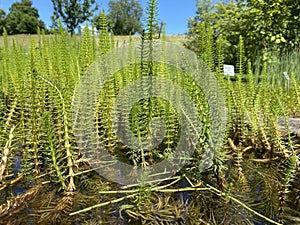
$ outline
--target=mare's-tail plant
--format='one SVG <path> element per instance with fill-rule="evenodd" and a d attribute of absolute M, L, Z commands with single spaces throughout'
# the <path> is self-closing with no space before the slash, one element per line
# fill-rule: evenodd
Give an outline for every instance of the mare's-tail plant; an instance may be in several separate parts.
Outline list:
<path fill-rule="evenodd" d="M 114 47 L 109 36 L 108 25 L 105 13 L 104 11 L 101 11 L 99 19 L 100 19 L 99 39 L 99 55 L 102 55 L 106 53 L 113 47 Z M 111 36 L 113 36 L 112 34 L 111 32 Z"/>
<path fill-rule="evenodd" d="M 290 187 L 292 183 L 295 178 L 299 164 L 299 160 L 297 155 L 296 155 L 294 151 L 293 153 L 287 161 L 285 167 L 284 165 L 284 170 L 282 179 L 281 184 L 279 188 L 279 210 L 278 208 L 279 214 L 279 222 L 282 223 L 284 222 L 284 212 L 286 205 L 286 201 L 287 195 L 289 191 Z"/>

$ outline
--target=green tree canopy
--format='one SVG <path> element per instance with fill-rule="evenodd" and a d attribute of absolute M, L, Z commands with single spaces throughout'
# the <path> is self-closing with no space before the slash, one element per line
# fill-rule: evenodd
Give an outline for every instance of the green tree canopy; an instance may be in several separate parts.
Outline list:
<path fill-rule="evenodd" d="M 37 9 L 32 6 L 32 1 L 30 0 L 23 0 L 20 2 L 16 2 L 12 4 L 9 10 L 10 11 L 8 15 L 6 16 L 5 21 L 5 26 L 7 30 L 8 34 L 33 34 L 37 33 L 37 28 L 44 29 L 45 27 L 45 23 L 40 20 L 39 19 L 39 14 Z"/>
<path fill-rule="evenodd" d="M 138 1 L 134 0 L 110 0 L 109 3 L 109 12 L 107 16 L 110 29 L 117 35 L 126 35 L 130 34 L 141 33 L 143 29 L 142 28 L 142 24 L 141 20 L 143 12 L 143 10 L 141 6 Z"/>
<path fill-rule="evenodd" d="M 4 30 L 5 25 L 5 21 L 6 13 L 3 9 L 0 9 L 0 34 L 2 34 Z"/>
<path fill-rule="evenodd" d="M 220 2 L 213 4 L 211 0 L 197 0 L 197 9 L 196 16 L 189 20 L 189 34 L 194 38 L 190 45 L 191 48 L 198 49 L 195 46 L 199 28 L 203 22 L 210 24 L 215 32 L 216 36 L 222 35 L 226 39 L 225 44 L 225 61 L 230 62 L 234 61 L 234 55 L 236 55 L 239 38 L 240 34 L 243 38 L 245 46 L 245 56 L 253 61 L 256 56 L 265 50 L 289 50 L 300 44 L 299 43 L 300 6 L 297 1 L 289 0 L 234 0 L 226 2 Z"/>
<path fill-rule="evenodd" d="M 96 0 L 51 0 L 53 4 L 54 10 L 54 15 L 52 19 L 52 20 L 56 20 L 60 18 L 63 23 L 66 24 L 68 31 L 73 35 L 76 28 L 82 23 L 89 20 L 90 18 L 93 14 L 98 8 L 97 3 L 96 5 Z"/>

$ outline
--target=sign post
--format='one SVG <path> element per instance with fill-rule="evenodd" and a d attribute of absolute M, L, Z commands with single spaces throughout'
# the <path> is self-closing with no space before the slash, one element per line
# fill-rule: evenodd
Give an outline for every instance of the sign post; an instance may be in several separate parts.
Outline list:
<path fill-rule="evenodd" d="M 224 64 L 223 67 L 224 75 L 233 76 L 235 75 L 234 68 L 234 67 L 235 66 L 231 65 Z"/>
<path fill-rule="evenodd" d="M 289 91 L 289 84 L 290 78 L 287 72 L 285 72 L 287 71 L 283 72 L 283 74 L 286 80 L 287 80 L 287 85 Z"/>

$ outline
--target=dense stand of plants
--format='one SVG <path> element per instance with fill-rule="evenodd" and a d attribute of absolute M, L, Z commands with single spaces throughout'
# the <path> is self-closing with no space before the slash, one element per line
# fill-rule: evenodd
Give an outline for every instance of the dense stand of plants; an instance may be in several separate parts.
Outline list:
<path fill-rule="evenodd" d="M 121 187 L 103 178 L 92 169 L 81 153 L 75 140 L 72 119 L 72 108 L 74 92 L 80 79 L 85 79 L 85 72 L 94 61 L 116 46 L 113 35 L 109 36 L 105 15 L 101 15 L 102 24 L 99 37 L 94 35 L 87 29 L 80 38 L 75 37 L 71 38 L 62 27 L 55 35 L 47 36 L 41 31 L 37 39 L 32 38 L 30 47 L 21 44 L 14 40 L 10 44 L 5 34 L 0 61 L 0 224 L 14 223 L 23 224 L 29 221 L 39 224 L 72 224 L 76 221 L 83 224 L 119 223 L 142 224 L 273 224 L 299 222 L 300 218 L 299 141 L 289 125 L 289 117 L 297 117 L 300 113 L 300 89 L 297 71 L 290 71 L 290 79 L 288 87 L 281 82 L 274 81 L 272 66 L 266 62 L 262 64 L 258 74 L 251 71 L 251 62 L 244 62 L 243 41 L 242 36 L 239 43 L 238 74 L 233 80 L 223 75 L 222 37 L 213 42 L 210 28 L 203 25 L 199 39 L 201 50 L 199 55 L 217 78 L 226 98 L 226 108 L 228 119 L 225 139 L 221 150 L 214 158 L 214 166 L 203 172 L 199 172 L 202 153 L 210 134 L 210 123 L 208 119 L 208 106 L 203 93 L 188 74 L 162 63 L 154 63 L 147 59 L 151 53 L 151 43 L 157 36 L 154 32 L 156 13 L 156 0 L 150 0 L 148 10 L 148 25 L 141 39 L 141 52 L 145 59 L 140 64 L 127 67 L 115 74 L 106 84 L 99 94 L 95 115 L 95 126 L 100 140 L 110 153 L 133 165 L 146 167 L 170 156 L 176 147 L 180 130 L 180 121 L 174 107 L 166 101 L 158 98 L 145 98 L 133 106 L 130 120 L 131 128 L 141 142 L 149 135 L 149 121 L 155 117 L 162 117 L 166 122 L 167 131 L 163 142 L 151 151 L 132 150 L 118 141 L 112 125 L 112 111 L 114 99 L 122 88 L 141 77 L 158 76 L 170 79 L 171 73 L 176 73 L 177 80 L 173 81 L 182 87 L 192 98 L 196 105 L 202 120 L 197 122 L 202 128 L 201 140 L 198 144 L 195 153 L 186 166 L 172 177 L 156 183 L 147 183 L 142 180 L 139 184 Z M 141 83 L 140 91 L 147 90 L 150 85 Z M 283 121 L 284 126 L 279 126 L 278 117 Z"/>

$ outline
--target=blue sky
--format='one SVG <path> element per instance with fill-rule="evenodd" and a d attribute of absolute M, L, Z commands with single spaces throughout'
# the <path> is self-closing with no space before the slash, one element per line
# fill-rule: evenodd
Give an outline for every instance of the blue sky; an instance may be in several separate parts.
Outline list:
<path fill-rule="evenodd" d="M 159 19 L 167 23 L 167 34 L 184 34 L 187 30 L 187 21 L 189 17 L 194 17 L 196 10 L 196 0 L 159 0 Z M 53 9 L 51 0 L 32 0 L 33 6 L 37 8 L 40 15 L 40 19 L 44 21 L 46 25 L 50 25 L 51 23 L 50 17 L 53 13 L 52 12 Z M 13 2 L 15 2 L 18 0 L 0 0 L 0 8 L 4 9 L 8 14 L 9 8 Z M 109 0 L 97 0 L 98 4 L 100 5 L 100 9 L 108 10 L 108 4 Z M 139 0 L 144 9 L 146 4 L 147 0 Z"/>

